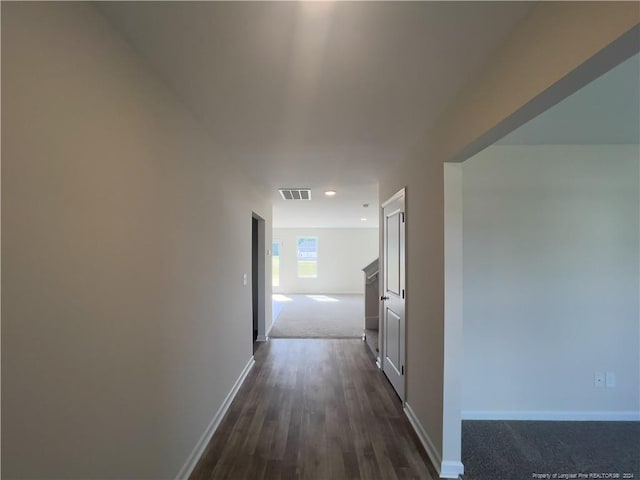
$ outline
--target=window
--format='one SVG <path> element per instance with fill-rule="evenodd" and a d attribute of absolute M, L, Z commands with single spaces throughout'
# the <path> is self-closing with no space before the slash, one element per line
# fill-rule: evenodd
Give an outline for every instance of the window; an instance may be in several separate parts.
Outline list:
<path fill-rule="evenodd" d="M 273 242 L 272 247 L 272 287 L 279 287 L 280 285 L 279 281 L 280 275 L 280 242 Z"/>
<path fill-rule="evenodd" d="M 318 237 L 297 237 L 297 274 L 298 278 L 317 278 L 318 266 L 317 268 L 318 256 Z"/>

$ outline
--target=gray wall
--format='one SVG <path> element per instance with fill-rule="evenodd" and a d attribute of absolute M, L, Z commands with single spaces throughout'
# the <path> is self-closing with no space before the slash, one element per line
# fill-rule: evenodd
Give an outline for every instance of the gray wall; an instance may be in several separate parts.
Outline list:
<path fill-rule="evenodd" d="M 640 413 L 639 302 L 639 146 L 639 145 L 490 147 L 463 164 L 464 286 L 464 344 L 463 409 L 467 418 L 575 418 L 614 419 Z M 616 372 L 616 388 L 595 388 L 594 372 Z"/>
<path fill-rule="evenodd" d="M 251 282 L 243 287 L 242 274 L 251 272 L 251 212 L 257 212 L 271 224 L 270 205 L 219 156 L 202 129 L 89 4 L 16 4 L 2 3 L 2 474 L 8 478 L 169 478 L 176 475 L 252 355 L 251 333 Z"/>

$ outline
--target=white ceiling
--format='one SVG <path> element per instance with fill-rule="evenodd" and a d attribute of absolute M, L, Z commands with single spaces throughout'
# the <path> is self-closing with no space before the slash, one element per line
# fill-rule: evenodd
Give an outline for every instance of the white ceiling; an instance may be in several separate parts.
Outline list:
<path fill-rule="evenodd" d="M 497 144 L 510 145 L 563 144 L 640 144 L 640 54 L 637 54 L 595 80 L 564 100 L 500 140 Z"/>
<path fill-rule="evenodd" d="M 274 228 L 285 228 L 307 227 L 316 228 L 376 228 L 378 224 L 378 193 L 376 185 L 362 185 L 339 189 L 335 197 L 328 197 L 324 195 L 325 188 L 312 188 L 312 201 L 285 201 L 280 198 L 274 200 Z M 368 208 L 362 205 L 369 204 Z M 364 217 L 367 221 L 361 221 Z"/>
<path fill-rule="evenodd" d="M 380 170 L 404 158 L 411 145 L 428 128 L 489 55 L 527 13 L 532 4 L 520 2 L 104 2 L 96 5 L 203 123 L 224 154 L 241 165 L 253 181 L 272 191 L 274 203 L 274 226 L 346 226 L 363 227 L 361 203 L 377 204 L 377 183 Z M 283 205 L 275 189 L 282 187 L 314 187 L 314 200 L 303 205 Z M 325 202 L 319 193 L 330 186 L 339 192 L 335 198 Z"/>

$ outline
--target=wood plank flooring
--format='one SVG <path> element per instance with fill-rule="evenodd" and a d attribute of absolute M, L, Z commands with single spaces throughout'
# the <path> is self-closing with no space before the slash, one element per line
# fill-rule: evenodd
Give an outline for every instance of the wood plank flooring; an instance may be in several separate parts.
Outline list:
<path fill-rule="evenodd" d="M 434 480 L 437 476 L 402 410 L 400 401 L 381 371 L 377 369 L 365 344 L 359 340 L 307 339 L 274 339 L 259 347 L 255 355 L 256 365 L 241 388 L 191 476 L 192 480 L 231 479 L 359 479 L 374 480 L 415 479 Z"/>

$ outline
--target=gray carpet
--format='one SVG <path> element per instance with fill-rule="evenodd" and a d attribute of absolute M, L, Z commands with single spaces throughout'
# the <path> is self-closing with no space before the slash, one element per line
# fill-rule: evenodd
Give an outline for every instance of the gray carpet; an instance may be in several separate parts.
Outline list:
<path fill-rule="evenodd" d="M 533 474 L 549 474 L 549 478 L 640 478 L 640 422 L 493 421 L 462 421 L 462 459 L 465 469 L 464 480 L 528 480 L 545 477 Z M 620 476 L 596 476 L 609 473 Z M 576 476 L 560 476 L 571 473 Z"/>
<path fill-rule="evenodd" d="M 274 338 L 362 338 L 364 327 L 364 297 L 360 295 L 319 295 L 274 295 L 274 305 L 282 306 L 281 312 L 275 320 L 268 337 Z M 281 301 L 286 298 L 290 301 Z"/>

